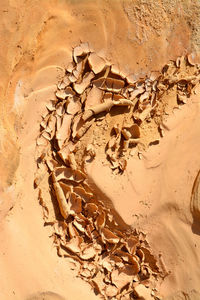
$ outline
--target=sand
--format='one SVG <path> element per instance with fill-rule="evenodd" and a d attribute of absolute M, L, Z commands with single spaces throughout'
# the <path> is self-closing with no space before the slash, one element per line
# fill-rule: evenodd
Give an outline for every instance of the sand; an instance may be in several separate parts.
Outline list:
<path fill-rule="evenodd" d="M 82 42 L 89 42 L 90 50 L 112 65 L 119 75 L 135 81 L 145 76 L 150 77 L 152 72 L 160 72 L 165 64 L 189 53 L 197 53 L 199 48 L 199 7 L 197 2 L 178 2 L 176 6 L 170 1 L 159 3 L 140 1 L 81 1 L 25 1 L 2 1 L 2 20 L 0 28 L 3 39 L 0 52 L 1 75 L 0 170 L 1 181 L 0 186 L 1 199 L 0 206 L 0 250 L 1 299 L 100 299 L 100 293 L 95 294 L 91 285 L 80 278 L 78 266 L 74 266 L 72 257 L 58 256 L 58 243 L 55 245 L 55 225 L 44 226 L 45 216 L 38 198 L 38 188 L 34 189 L 34 181 L 36 177 L 38 153 L 36 143 L 42 118 L 47 112 L 46 107 L 55 97 L 55 93 L 68 65 L 72 60 L 72 50 Z M 163 119 L 164 137 L 157 134 L 154 126 L 141 128 L 144 145 L 132 156 L 128 155 L 126 168 L 121 164 L 117 171 L 112 170 L 110 162 L 106 158 L 102 137 L 107 138 L 106 132 L 99 127 L 83 139 L 83 145 L 87 144 L 88 138 L 96 137 L 95 156 L 92 148 L 87 153 L 94 158 L 87 165 L 85 169 L 91 186 L 104 201 L 105 207 L 113 209 L 115 221 L 120 222 L 120 232 L 131 228 L 143 233 L 143 237 L 160 268 L 157 277 L 155 293 L 162 299 L 184 299 L 185 295 L 189 295 L 190 299 L 199 299 L 199 246 L 198 189 L 194 183 L 200 168 L 200 161 L 198 152 L 200 127 L 199 120 L 199 96 L 200 90 L 198 84 L 185 103 L 178 105 L 174 101 L 173 93 L 167 95 L 165 100 L 167 113 Z M 108 112 L 105 119 L 110 128 L 120 121 L 121 112 L 117 118 L 112 118 Z M 48 183 L 46 174 L 42 188 L 45 200 L 52 188 Z M 56 213 L 49 205 L 51 220 L 63 221 L 62 216 Z M 138 295 L 145 293 L 136 279 L 134 288 Z M 147 293 L 155 285 L 144 282 L 148 287 L 145 299 L 155 299 Z M 153 142 L 159 138 L 159 143 L 148 147 L 145 143 Z M 191 60 L 198 63 L 198 54 Z M 81 151 L 77 154 L 80 162 L 82 156 Z M 101 69 L 101 61 L 94 73 Z M 116 278 L 114 286 L 120 285 Z M 75 106 L 71 105 L 70 110 L 76 110 Z M 87 108 L 95 104 L 91 101 Z"/>

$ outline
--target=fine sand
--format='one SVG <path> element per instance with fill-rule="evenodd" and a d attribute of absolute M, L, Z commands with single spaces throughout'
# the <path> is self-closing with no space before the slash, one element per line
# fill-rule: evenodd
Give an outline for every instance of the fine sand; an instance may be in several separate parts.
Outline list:
<path fill-rule="evenodd" d="M 0 88 L 0 264 L 0 300 L 79 299 L 101 299 L 101 290 L 107 299 L 133 299 L 132 289 L 136 299 L 167 299 L 200 299 L 199 279 L 200 275 L 200 212 L 199 205 L 200 193 L 198 189 L 200 164 L 199 148 L 200 144 L 200 86 L 198 80 L 188 78 L 199 72 L 199 47 L 200 43 L 199 26 L 200 7 L 197 1 L 163 1 L 42 1 L 2 0 L 0 32 L 2 38 L 0 52 L 1 77 Z M 114 99 L 115 107 L 108 109 L 101 115 L 95 105 L 99 105 L 96 93 L 83 104 L 68 104 L 70 123 L 75 113 L 85 113 L 82 118 L 91 114 L 85 124 L 91 121 L 91 126 L 81 139 L 75 155 L 79 171 L 84 166 L 84 172 L 87 176 L 85 190 L 88 195 L 90 189 L 97 199 L 95 205 L 102 208 L 97 213 L 111 217 L 118 225 L 104 222 L 105 227 L 96 224 L 96 215 L 91 217 L 104 244 L 104 250 L 91 255 L 95 245 L 94 238 L 86 238 L 79 228 L 78 233 L 86 245 L 92 245 L 87 258 L 85 252 L 69 252 L 69 239 L 62 230 L 77 218 L 77 207 L 63 212 L 54 198 L 58 198 L 57 189 L 64 186 L 52 177 L 52 170 L 57 175 L 55 168 L 63 166 L 63 162 L 47 168 L 45 159 L 49 155 L 54 159 L 54 152 L 45 152 L 52 143 L 43 144 L 37 141 L 42 132 L 40 125 L 48 111 L 46 107 L 52 105 L 51 100 L 63 102 L 55 93 L 63 89 L 60 85 L 73 58 L 73 48 L 87 42 L 90 50 L 103 59 L 103 67 L 112 65 L 117 79 L 106 97 L 109 104 L 110 93 L 119 93 L 119 86 L 129 78 L 134 91 L 141 78 L 158 77 L 165 65 L 174 61 L 176 72 L 181 69 L 181 59 L 187 66 L 186 79 L 182 79 L 182 85 L 187 86 L 187 99 L 177 100 L 177 81 L 173 81 L 171 74 L 163 73 L 172 83 L 161 82 L 168 88 L 161 97 L 159 109 L 138 121 L 140 133 L 135 132 L 130 138 L 141 139 L 134 142 L 133 153 L 123 152 L 123 160 L 119 158 L 119 150 L 109 152 L 110 131 L 114 129 L 114 143 L 123 133 L 123 128 L 129 128 L 126 122 L 130 117 L 129 105 L 123 107 L 119 102 L 120 97 Z M 142 280 L 137 271 L 128 275 L 129 255 L 117 262 L 114 270 L 123 270 L 114 277 L 114 271 L 105 271 L 100 267 L 103 259 L 109 258 L 115 244 L 124 243 L 135 236 L 139 245 L 134 257 L 135 265 L 142 269 L 142 248 L 151 276 Z M 89 80 L 89 85 L 101 69 L 101 62 L 97 61 L 97 71 L 92 61 L 90 73 L 95 73 Z M 95 274 L 83 275 L 86 260 L 88 269 L 93 264 L 98 270 Z M 95 276 L 100 273 L 105 286 L 97 287 Z M 57 137 L 57 150 L 62 148 L 64 141 L 61 133 Z M 125 284 L 129 284 L 128 277 L 120 274 L 127 274 L 135 283 L 125 291 Z M 56 113 L 64 123 L 62 109 L 56 106 Z M 74 88 L 78 95 L 82 95 L 82 86 L 78 83 Z M 73 155 L 69 158 L 69 166 L 74 172 Z M 135 116 L 140 119 L 143 106 Z M 63 250 L 63 242 L 68 248 Z M 82 257 L 74 261 L 74 256 Z M 114 127 L 119 123 L 120 130 Z M 152 261 L 158 266 L 159 272 Z"/>

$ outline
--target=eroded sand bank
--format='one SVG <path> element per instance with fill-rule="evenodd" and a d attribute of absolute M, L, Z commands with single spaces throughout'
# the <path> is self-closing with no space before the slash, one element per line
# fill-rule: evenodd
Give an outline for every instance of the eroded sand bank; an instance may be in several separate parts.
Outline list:
<path fill-rule="evenodd" d="M 194 4 L 180 4 L 175 7 L 169 4 L 155 6 L 152 2 L 136 8 L 136 3 L 118 2 L 114 6 L 112 2 L 53 2 L 33 2 L 25 3 L 12 1 L 2 9 L 3 19 L 1 30 L 5 37 L 1 55 L 2 74 L 1 89 L 1 179 L 1 288 L 4 299 L 26 299 L 34 294 L 49 291 L 56 293 L 68 299 L 93 299 L 97 298 L 88 284 L 84 283 L 71 268 L 68 258 L 58 257 L 52 241 L 49 237 L 52 233 L 51 227 L 44 227 L 42 210 L 38 203 L 38 191 L 34 190 L 33 183 L 35 178 L 36 166 L 35 142 L 38 135 L 41 118 L 46 112 L 46 104 L 55 97 L 55 92 L 68 64 L 71 60 L 72 47 L 80 44 L 80 40 L 89 42 L 91 49 L 118 67 L 122 73 L 135 75 L 135 80 L 154 71 L 159 71 L 169 60 L 198 49 L 198 25 L 188 25 L 189 15 L 187 9 L 197 15 L 198 7 Z M 122 175 L 114 176 L 109 165 L 102 166 L 100 159 L 95 159 L 87 166 L 94 185 L 99 188 L 111 202 L 124 222 L 145 233 L 153 254 L 163 262 L 166 275 L 158 290 L 164 298 L 180 291 L 187 293 L 195 289 L 191 294 L 198 299 L 199 271 L 199 229 L 192 216 L 190 209 L 190 200 L 193 184 L 199 169 L 200 162 L 198 153 L 199 143 L 199 89 L 181 108 L 170 111 L 165 123 L 165 135 L 158 145 L 153 145 L 146 151 L 142 153 L 142 160 L 135 157 L 128 160 L 127 167 Z"/>

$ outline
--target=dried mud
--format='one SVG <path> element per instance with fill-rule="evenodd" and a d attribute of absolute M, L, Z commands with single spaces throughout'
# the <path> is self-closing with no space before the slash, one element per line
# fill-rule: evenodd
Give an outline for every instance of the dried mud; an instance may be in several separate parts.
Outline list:
<path fill-rule="evenodd" d="M 200 83 L 200 66 L 194 62 L 194 55 L 180 57 L 164 66 L 161 72 L 144 78 L 137 81 L 127 75 L 123 74 L 114 66 L 95 53 L 91 51 L 88 43 L 83 43 L 73 49 L 72 62 L 66 67 L 65 76 L 58 84 L 54 99 L 46 105 L 47 110 L 40 124 L 41 132 L 37 139 L 37 155 L 38 169 L 34 186 L 39 188 L 39 199 L 44 211 L 45 224 L 53 226 L 53 238 L 60 256 L 66 256 L 73 258 L 80 277 L 90 283 L 96 293 L 100 293 L 104 299 L 133 299 L 138 296 L 147 299 L 160 299 L 157 288 L 157 282 L 168 275 L 163 265 L 158 266 L 156 259 L 152 254 L 144 233 L 130 227 L 118 216 L 111 201 L 100 196 L 92 187 L 89 180 L 86 166 L 99 156 L 99 152 L 104 153 L 104 162 L 108 161 L 111 169 L 117 177 L 125 171 L 129 156 L 135 156 L 140 160 L 143 151 L 150 146 L 158 143 L 164 135 L 165 129 L 163 125 L 164 118 L 176 108 L 187 103 L 190 96 L 196 92 L 195 88 Z M 41 184 L 46 180 L 49 185 L 51 198 L 54 203 L 54 213 L 52 216 L 52 205 L 46 201 Z M 194 212 L 198 211 L 198 192 L 196 188 L 193 202 Z M 100 137 L 98 142 L 95 137 Z"/>
<path fill-rule="evenodd" d="M 0 178 L 0 298 L 8 300 L 49 299 L 79 300 L 115 299 L 199 299 L 200 257 L 199 195 L 200 145 L 200 121 L 199 48 L 200 44 L 199 25 L 200 6 L 198 1 L 157 1 L 135 0 L 103 1 L 11 0 L 1 0 L 1 17 L 0 32 L 2 37 L 0 52 Z"/>

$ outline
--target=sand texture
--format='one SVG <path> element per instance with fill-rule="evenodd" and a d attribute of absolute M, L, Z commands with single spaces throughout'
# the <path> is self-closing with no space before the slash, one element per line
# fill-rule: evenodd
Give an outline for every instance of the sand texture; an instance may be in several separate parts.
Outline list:
<path fill-rule="evenodd" d="M 2 42 L 0 53 L 1 75 L 0 96 L 0 179 L 0 300 L 97 299 L 140 299 L 153 300 L 200 299 L 200 253 L 200 158 L 198 150 L 200 146 L 200 44 L 199 25 L 200 7 L 197 1 L 111 1 L 42 1 L 2 0 L 1 21 L 0 27 Z"/>

